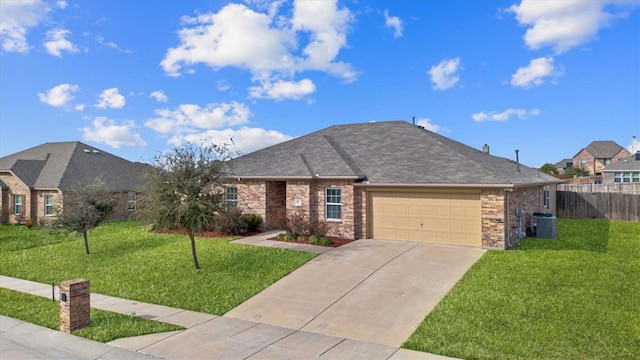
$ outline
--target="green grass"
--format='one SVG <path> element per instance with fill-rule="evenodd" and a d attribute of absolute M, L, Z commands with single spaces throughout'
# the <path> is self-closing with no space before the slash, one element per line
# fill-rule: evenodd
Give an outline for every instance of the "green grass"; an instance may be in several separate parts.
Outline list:
<path fill-rule="evenodd" d="M 426 318 L 403 347 L 411 349 L 467 359 L 636 359 L 640 351 L 640 223 L 614 221 L 558 219 L 558 240 L 525 239 L 517 251 L 488 251 Z"/>
<path fill-rule="evenodd" d="M 108 342 L 119 338 L 179 330 L 185 329 L 179 326 L 111 312 L 97 309 L 91 309 L 90 324 L 85 328 L 75 331 L 74 335 L 102 342 Z M 0 288 L 0 314 L 18 319 L 45 327 L 57 330 L 59 329 L 59 303 L 48 299 L 7 289 Z"/>
<path fill-rule="evenodd" d="M 0 226 L 0 274 L 46 283 L 58 284 L 62 281 L 79 278 L 90 279 L 91 292 L 218 315 L 222 315 L 314 257 L 314 254 L 280 249 L 229 244 L 230 239 L 197 238 L 196 244 L 201 270 L 194 270 L 189 241 L 186 235 L 163 235 L 148 232 L 135 221 L 106 222 L 88 235 L 92 254 L 85 255 L 81 237 L 70 234 L 51 233 L 45 230 L 27 229 L 21 226 Z"/>

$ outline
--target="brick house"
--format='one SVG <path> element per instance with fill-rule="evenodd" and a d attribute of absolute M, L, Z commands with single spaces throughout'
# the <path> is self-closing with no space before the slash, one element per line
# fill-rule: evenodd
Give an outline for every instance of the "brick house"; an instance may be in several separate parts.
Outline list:
<path fill-rule="evenodd" d="M 118 196 L 118 203 L 111 218 L 116 219 L 127 218 L 136 208 L 136 190 L 140 176 L 148 165 L 131 162 L 78 141 L 46 143 L 5 157 L 0 158 L 0 223 L 16 223 L 29 220 L 35 223 L 42 223 L 54 218 L 56 209 L 64 207 L 64 193 L 80 183 L 100 178 L 107 184 L 108 189 Z"/>
<path fill-rule="evenodd" d="M 227 199 L 244 212 L 258 213 L 263 217 L 265 229 L 275 227 L 279 217 L 303 212 L 311 222 L 326 221 L 331 235 L 355 239 L 360 238 L 397 239 L 507 249 L 526 231 L 526 221 L 533 212 L 555 212 L 555 198 L 557 179 L 509 159 L 489 155 L 489 146 L 478 150 L 402 120 L 333 126 L 232 160 L 233 178 L 227 186 Z"/>
<path fill-rule="evenodd" d="M 572 159 L 573 166 L 580 166 L 585 168 L 593 175 L 600 173 L 605 167 L 616 163 L 621 159 L 631 156 L 631 153 L 623 147 L 612 141 L 594 141 L 586 147 L 580 150 Z"/>
<path fill-rule="evenodd" d="M 632 156 L 622 159 L 616 163 L 608 166 L 601 170 L 603 179 L 601 180 L 605 184 L 640 183 L 640 150 Z"/>

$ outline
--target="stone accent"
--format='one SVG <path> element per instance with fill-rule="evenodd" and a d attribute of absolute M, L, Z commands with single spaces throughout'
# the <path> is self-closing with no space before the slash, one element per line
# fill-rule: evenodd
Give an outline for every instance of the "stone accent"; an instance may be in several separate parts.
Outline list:
<path fill-rule="evenodd" d="M 581 160 L 585 159 L 587 163 L 586 165 L 586 169 L 589 170 L 592 175 L 600 172 L 606 166 L 601 160 L 595 159 L 586 149 L 582 149 L 573 159 L 573 166 L 581 166 Z M 631 156 L 631 153 L 625 149 L 623 149 L 611 159 L 611 164 L 615 164 L 620 160 Z"/>
<path fill-rule="evenodd" d="M 505 237 L 505 207 L 506 203 L 505 198 L 505 192 L 502 190 L 490 190 L 481 190 L 481 203 L 482 219 L 481 223 L 482 235 L 482 247 L 504 249 L 506 248 Z"/>
<path fill-rule="evenodd" d="M 365 188 L 359 187 L 353 187 L 354 193 L 354 239 L 359 239 L 367 237 L 367 192 Z"/>
<path fill-rule="evenodd" d="M 23 222 L 27 220 L 34 220 L 33 208 L 34 208 L 30 189 L 16 177 L 9 173 L 0 173 L 0 179 L 8 186 L 2 192 L 2 203 L 0 206 L 0 210 L 2 213 L 2 223 L 16 223 Z M 24 195 L 23 209 L 23 213 L 17 216 L 14 211 L 14 195 Z"/>
<path fill-rule="evenodd" d="M 88 280 L 84 279 L 77 279 L 62 282 L 60 285 L 60 331 L 69 333 L 87 326 L 90 320 L 90 284 Z"/>

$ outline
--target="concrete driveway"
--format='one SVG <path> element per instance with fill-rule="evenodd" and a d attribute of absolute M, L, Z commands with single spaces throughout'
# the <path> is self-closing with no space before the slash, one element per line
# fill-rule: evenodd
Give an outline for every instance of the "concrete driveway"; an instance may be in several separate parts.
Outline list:
<path fill-rule="evenodd" d="M 224 316 L 288 328 L 359 340 L 398 347 L 411 335 L 424 318 L 478 259 L 484 254 L 484 250 L 478 248 L 384 240 L 359 240 L 320 255 L 260 293 L 229 312 Z"/>

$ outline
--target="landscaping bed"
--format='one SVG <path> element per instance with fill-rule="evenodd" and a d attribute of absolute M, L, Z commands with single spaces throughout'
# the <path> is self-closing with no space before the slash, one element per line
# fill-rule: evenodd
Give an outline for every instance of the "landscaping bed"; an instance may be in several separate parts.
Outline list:
<path fill-rule="evenodd" d="M 337 237 L 328 236 L 320 237 L 329 240 L 322 243 L 313 243 L 310 241 L 310 237 L 290 237 L 287 241 L 286 234 L 278 234 L 283 236 L 277 236 L 269 238 L 268 240 L 297 243 L 302 244 L 309 244 L 323 246 L 334 247 L 338 247 L 350 243 L 356 240 Z"/>

